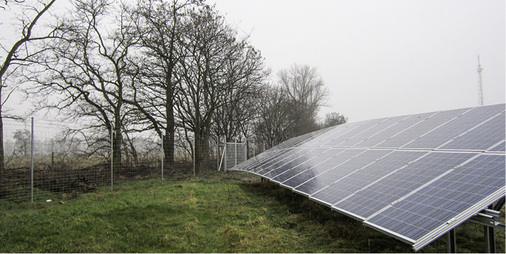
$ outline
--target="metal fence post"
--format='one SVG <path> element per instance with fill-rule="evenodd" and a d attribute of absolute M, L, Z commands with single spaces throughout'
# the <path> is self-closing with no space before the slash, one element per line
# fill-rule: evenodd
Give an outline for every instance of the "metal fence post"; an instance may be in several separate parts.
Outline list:
<path fill-rule="evenodd" d="M 243 162 L 247 160 L 248 158 L 248 144 L 249 144 L 246 138 L 244 145 L 244 158 Z"/>
<path fill-rule="evenodd" d="M 216 152 L 217 168 L 219 172 L 219 169 L 220 159 L 219 152 L 220 151 L 219 146 L 220 136 L 218 135 L 217 134 L 216 147 Z"/>
<path fill-rule="evenodd" d="M 237 164 L 237 138 L 234 138 L 234 166 L 238 165 Z"/>
<path fill-rule="evenodd" d="M 161 136 L 161 179 L 164 180 L 164 135 L 162 131 Z"/>
<path fill-rule="evenodd" d="M 224 156 L 224 172 L 228 171 L 227 170 L 227 145 L 226 138 L 225 136 L 224 143 L 224 152 L 223 150 Z"/>
<path fill-rule="evenodd" d="M 114 156 L 113 158 L 114 149 L 113 147 L 114 141 L 113 137 L 114 133 L 113 127 L 111 124 L 111 142 L 110 140 L 111 148 L 111 191 L 113 191 L 113 162 Z"/>
<path fill-rule="evenodd" d="M 31 167 L 30 165 L 31 171 L 31 195 L 30 193 L 31 199 L 31 203 L 33 203 L 33 197 L 34 179 L 34 119 L 32 116 L 31 121 Z"/>
<path fill-rule="evenodd" d="M 196 148 L 196 143 L 194 139 L 193 146 L 193 174 L 195 177 L 196 173 L 196 157 L 195 153 L 196 149 L 195 146 Z"/>

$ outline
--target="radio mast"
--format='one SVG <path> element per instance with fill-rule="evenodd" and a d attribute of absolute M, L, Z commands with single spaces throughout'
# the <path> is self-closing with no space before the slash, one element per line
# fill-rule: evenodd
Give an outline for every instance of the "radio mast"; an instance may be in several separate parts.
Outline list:
<path fill-rule="evenodd" d="M 481 74 L 483 69 L 481 66 L 480 61 L 480 57 L 478 54 L 478 66 L 477 70 L 478 74 L 478 101 L 479 105 L 484 105 L 483 84 L 482 83 L 482 76 Z"/>

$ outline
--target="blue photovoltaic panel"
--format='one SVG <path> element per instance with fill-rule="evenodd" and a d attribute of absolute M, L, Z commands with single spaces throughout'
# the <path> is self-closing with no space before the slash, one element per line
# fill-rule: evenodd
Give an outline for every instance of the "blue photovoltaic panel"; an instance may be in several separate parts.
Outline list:
<path fill-rule="evenodd" d="M 293 156 L 294 153 L 292 148 L 289 149 L 281 150 L 274 150 L 272 153 L 273 156 L 268 157 L 263 160 L 258 160 L 258 163 L 255 164 L 251 166 L 248 170 L 249 171 L 255 173 L 259 172 L 265 168 L 270 166 L 275 163 L 281 158 L 285 158 L 291 156 Z M 237 166 L 241 166 L 243 164 L 241 164 Z M 280 151 L 280 153 L 276 152 Z M 251 160 L 246 161 L 247 162 Z"/>
<path fill-rule="evenodd" d="M 481 201 L 499 193 L 504 195 L 505 174 L 505 161 L 503 155 L 481 155 L 470 162 L 452 171 L 405 198 L 394 204 L 382 212 L 367 220 L 368 225 L 392 231 L 416 242 L 420 240 L 425 236 L 442 225 L 451 224 L 459 215 L 472 207 Z M 472 215 L 484 208 L 474 208 L 474 211 L 466 211 Z M 497 200 L 495 199 L 488 202 L 491 203 Z"/>
<path fill-rule="evenodd" d="M 372 127 L 383 120 L 384 119 L 373 119 L 375 120 L 371 120 L 359 122 L 352 124 L 350 124 L 350 128 L 344 132 L 340 135 L 323 143 L 322 145 L 335 147 L 336 146 L 340 143 L 346 140 L 351 138 L 356 135 Z"/>
<path fill-rule="evenodd" d="M 502 197 L 505 190 L 505 104 L 436 112 L 350 123 L 322 130 L 291 139 L 233 168 L 260 175 L 352 217 L 361 220 L 367 225 L 411 244 L 418 250 Z"/>
<path fill-rule="evenodd" d="M 356 147 L 372 147 L 382 142 L 403 131 L 415 125 L 424 120 L 435 113 L 426 113 L 424 114 L 412 115 L 404 118 L 403 120 L 395 124 L 390 127 L 386 128 L 356 145 Z"/>
<path fill-rule="evenodd" d="M 369 150 L 355 157 L 331 169 L 295 188 L 298 191 L 309 194 L 312 194 L 337 180 L 358 169 L 371 163 L 385 155 L 391 152 L 387 150 Z"/>
<path fill-rule="evenodd" d="M 264 164 L 261 168 L 259 167 L 260 170 L 256 170 L 255 172 L 260 175 L 263 175 L 268 172 L 286 164 L 289 163 L 294 160 L 304 159 L 309 153 L 315 149 L 316 148 L 310 147 L 296 147 L 289 153 L 285 154 L 285 156 L 274 161 L 272 163 Z"/>
<path fill-rule="evenodd" d="M 502 104 L 485 108 L 475 108 L 470 110 L 439 127 L 435 128 L 429 133 L 404 146 L 407 148 L 436 148 L 449 141 L 461 134 L 472 128 L 496 115 L 504 110 Z"/>
<path fill-rule="evenodd" d="M 355 216 L 363 219 L 367 218 L 376 212 L 386 207 L 393 202 L 399 199 L 444 173 L 472 158 L 477 154 L 471 153 L 455 153 L 431 152 L 425 156 L 402 168 L 371 185 L 363 189 L 336 205 L 339 209 L 347 211 Z"/>
<path fill-rule="evenodd" d="M 271 170 L 262 174 L 264 176 L 271 179 L 280 174 L 291 169 L 299 166 L 303 167 L 307 164 L 308 166 L 313 165 L 315 165 L 310 163 L 315 163 L 312 159 L 318 155 L 323 154 L 321 153 L 325 154 L 326 151 L 331 150 L 328 148 L 315 148 L 304 153 L 303 156 L 299 156 L 297 159 L 291 160 L 287 163 L 281 165 L 276 168 L 275 167 Z"/>
<path fill-rule="evenodd" d="M 242 169 L 245 171 L 252 171 L 257 167 L 268 161 L 277 159 L 280 156 L 284 156 L 282 155 L 286 153 L 290 150 L 271 150 L 264 152 L 240 164 Z"/>
<path fill-rule="evenodd" d="M 325 142 L 326 144 L 329 140 L 334 139 L 349 131 L 352 127 L 347 124 L 343 124 L 341 125 L 340 125 L 328 128 L 328 131 L 308 141 L 303 144 L 305 146 L 322 146 L 329 147 L 324 145 Z"/>
<path fill-rule="evenodd" d="M 505 139 L 505 117 L 503 111 L 502 114 L 498 115 L 490 120 L 480 125 L 466 133 L 456 138 L 447 144 L 441 147 L 443 149 L 476 150 L 485 150 L 493 146 L 499 142 Z M 500 135 L 490 135 L 490 133 L 496 133 Z"/>
<path fill-rule="evenodd" d="M 363 141 L 377 133 L 397 123 L 402 120 L 406 116 L 403 116 L 399 117 L 393 117 L 391 118 L 383 119 L 375 124 L 369 128 L 353 136 L 346 140 L 335 145 L 335 146 L 342 147 L 350 147 L 355 145 Z"/>
<path fill-rule="evenodd" d="M 329 170 L 362 153 L 366 151 L 365 149 L 354 149 L 352 150 L 344 150 L 324 162 L 306 170 L 290 178 L 282 183 L 284 185 L 289 186 L 293 188 Z"/>
<path fill-rule="evenodd" d="M 506 147 L 506 144 L 504 140 L 503 142 L 490 149 L 490 151 L 499 151 L 497 152 L 501 151 L 504 152 Z"/>
<path fill-rule="evenodd" d="M 468 108 L 464 109 L 459 109 L 447 111 L 442 111 L 437 113 L 422 121 L 408 129 L 399 133 L 391 138 L 377 145 L 377 147 L 394 148 L 401 147 L 410 142 L 414 140 L 424 134 L 447 122 L 470 109 Z"/>
<path fill-rule="evenodd" d="M 272 180 L 276 182 L 283 182 L 288 179 L 304 171 L 312 168 L 331 158 L 344 150 L 342 149 L 325 148 L 327 149 L 323 152 L 315 154 L 314 156 L 303 162 L 295 166 L 291 170 L 287 170 L 276 175 L 271 177 Z"/>
<path fill-rule="evenodd" d="M 360 189 L 363 188 L 372 183 L 400 168 L 407 165 L 407 164 L 425 154 L 427 152 L 398 151 L 394 151 L 386 156 L 344 177 L 339 179 L 328 187 L 324 188 L 312 195 L 312 198 L 323 200 L 330 204 L 335 204 Z"/>

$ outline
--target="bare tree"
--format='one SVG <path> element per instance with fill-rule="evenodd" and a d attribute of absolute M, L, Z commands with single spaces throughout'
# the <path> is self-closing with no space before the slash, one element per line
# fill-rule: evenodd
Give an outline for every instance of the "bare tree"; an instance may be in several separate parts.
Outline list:
<path fill-rule="evenodd" d="M 292 102 L 292 110 L 295 124 L 292 137 L 304 134 L 318 129 L 317 119 L 316 119 L 319 108 L 324 105 L 326 98 L 328 95 L 328 90 L 324 87 L 324 83 L 322 79 L 315 68 L 307 65 L 301 65 L 294 64 L 290 68 L 282 70 L 278 72 L 278 83 L 282 86 Z"/>
<path fill-rule="evenodd" d="M 322 128 L 325 128 L 333 126 L 340 125 L 346 123 L 348 119 L 343 115 L 339 113 L 335 112 L 331 112 L 326 114 L 322 124 Z"/>
<path fill-rule="evenodd" d="M 14 142 L 14 146 L 13 155 L 18 156 L 16 155 L 23 156 L 27 156 L 29 155 L 28 151 L 30 150 L 31 144 L 30 140 L 31 134 L 28 130 L 18 130 L 13 134 Z"/>
<path fill-rule="evenodd" d="M 113 165 L 119 172 L 121 168 L 121 148 L 125 131 L 124 123 L 130 109 L 124 101 L 132 93 L 130 88 L 138 71 L 130 65 L 129 52 L 137 42 L 131 34 L 133 28 L 128 23 L 124 11 L 114 15 L 109 15 L 114 3 L 104 0 L 75 0 L 74 9 L 70 15 L 62 20 L 62 24 L 57 31 L 60 39 L 52 41 L 43 57 L 37 59 L 38 66 L 31 71 L 30 80 L 40 84 L 31 91 L 38 95 L 56 98 L 56 100 L 44 100 L 41 106 L 57 109 L 82 122 L 85 129 L 93 130 L 98 138 L 85 140 L 90 147 L 95 147 L 94 152 L 108 147 L 112 138 Z M 117 19 L 111 25 L 111 16 Z M 112 137 L 108 138 L 112 129 Z"/>
<path fill-rule="evenodd" d="M 288 96 L 285 91 L 285 90 L 280 87 L 269 87 L 271 86 L 265 88 L 257 110 L 257 119 L 255 123 L 255 128 L 254 132 L 258 143 L 264 143 L 267 149 L 276 145 L 290 138 L 293 129 L 295 125 L 293 118 L 292 106 Z"/>
<path fill-rule="evenodd" d="M 23 13 L 28 18 L 22 21 L 21 29 L 19 38 L 9 49 L 4 45 L 0 45 L 1 48 L 6 51 L 7 54 L 3 60 L 0 70 L 0 177 L 4 174 L 5 169 L 4 160 L 3 133 L 3 115 L 2 109 L 6 100 L 8 99 L 10 94 L 4 99 L 2 96 L 2 90 L 7 86 L 3 83 L 6 77 L 9 73 L 9 68 L 13 66 L 18 66 L 42 50 L 30 50 L 27 45 L 30 42 L 44 40 L 53 37 L 54 30 L 44 35 L 35 35 L 34 30 L 37 23 L 40 19 L 57 0 L 52 0 L 50 1 L 43 2 L 41 1 L 29 6 L 29 13 Z M 25 0 L 4 0 L 5 7 L 0 5 L 0 9 L 4 9 L 10 3 L 23 3 Z M 14 67 L 14 70 L 10 70 L 11 73 L 15 71 L 16 67 Z"/>
<path fill-rule="evenodd" d="M 154 129 L 159 135 L 163 134 L 164 165 L 169 171 L 173 171 L 175 144 L 175 131 L 176 127 L 175 112 L 175 98 L 180 88 L 180 84 L 176 71 L 185 59 L 185 53 L 182 49 L 190 14 L 203 5 L 201 0 L 193 0 L 179 1 L 173 0 L 168 2 L 160 1 L 139 1 L 137 6 L 130 11 L 135 24 L 137 35 L 140 40 L 139 44 L 143 53 L 139 62 L 140 75 L 137 83 L 134 87 L 135 91 L 135 96 L 131 102 L 140 113 L 140 122 L 145 122 L 149 129 Z"/>
<path fill-rule="evenodd" d="M 264 86 L 263 82 L 268 73 L 263 64 L 263 60 L 260 52 L 247 43 L 246 39 L 239 43 L 243 50 L 237 50 L 234 56 L 230 57 L 225 67 L 225 82 L 228 89 L 219 95 L 222 102 L 222 106 L 217 108 L 214 119 L 214 132 L 217 138 L 224 135 L 229 142 L 234 137 L 242 135 L 246 137 L 251 129 L 254 120 L 257 114 L 257 110 Z"/>
<path fill-rule="evenodd" d="M 9 3 L 22 3 L 26 1 L 24 0 L 2 0 L 4 1 L 0 2 L 0 9 L 4 9 L 4 10 L 7 8 L 5 7 L 9 5 Z"/>
<path fill-rule="evenodd" d="M 258 67 L 258 53 L 248 50 L 252 49 L 243 41 L 237 40 L 235 31 L 225 24 L 224 19 L 211 6 L 205 6 L 192 15 L 192 21 L 185 43 L 186 58 L 182 65 L 180 73 L 182 87 L 177 97 L 177 107 L 182 126 L 191 133 L 195 148 L 196 169 L 201 170 L 204 162 L 208 160 L 210 136 L 216 112 L 225 105 L 229 98 L 230 91 L 250 79 L 255 81 Z M 237 69 L 242 61 L 244 72 Z M 247 71 L 247 65 L 252 63 L 254 67 Z M 250 54 L 245 58 L 244 56 Z"/>

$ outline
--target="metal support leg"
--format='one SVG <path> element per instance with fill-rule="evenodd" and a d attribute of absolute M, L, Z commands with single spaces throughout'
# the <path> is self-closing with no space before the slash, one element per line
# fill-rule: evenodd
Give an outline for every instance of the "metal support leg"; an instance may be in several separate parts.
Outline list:
<path fill-rule="evenodd" d="M 495 235 L 494 228 L 492 227 L 485 226 L 484 229 L 485 244 L 486 244 L 485 248 L 485 252 L 488 253 L 495 253 L 496 251 L 495 239 Z"/>
<path fill-rule="evenodd" d="M 454 228 L 447 233 L 447 252 L 450 253 L 456 253 L 456 233 Z"/>

